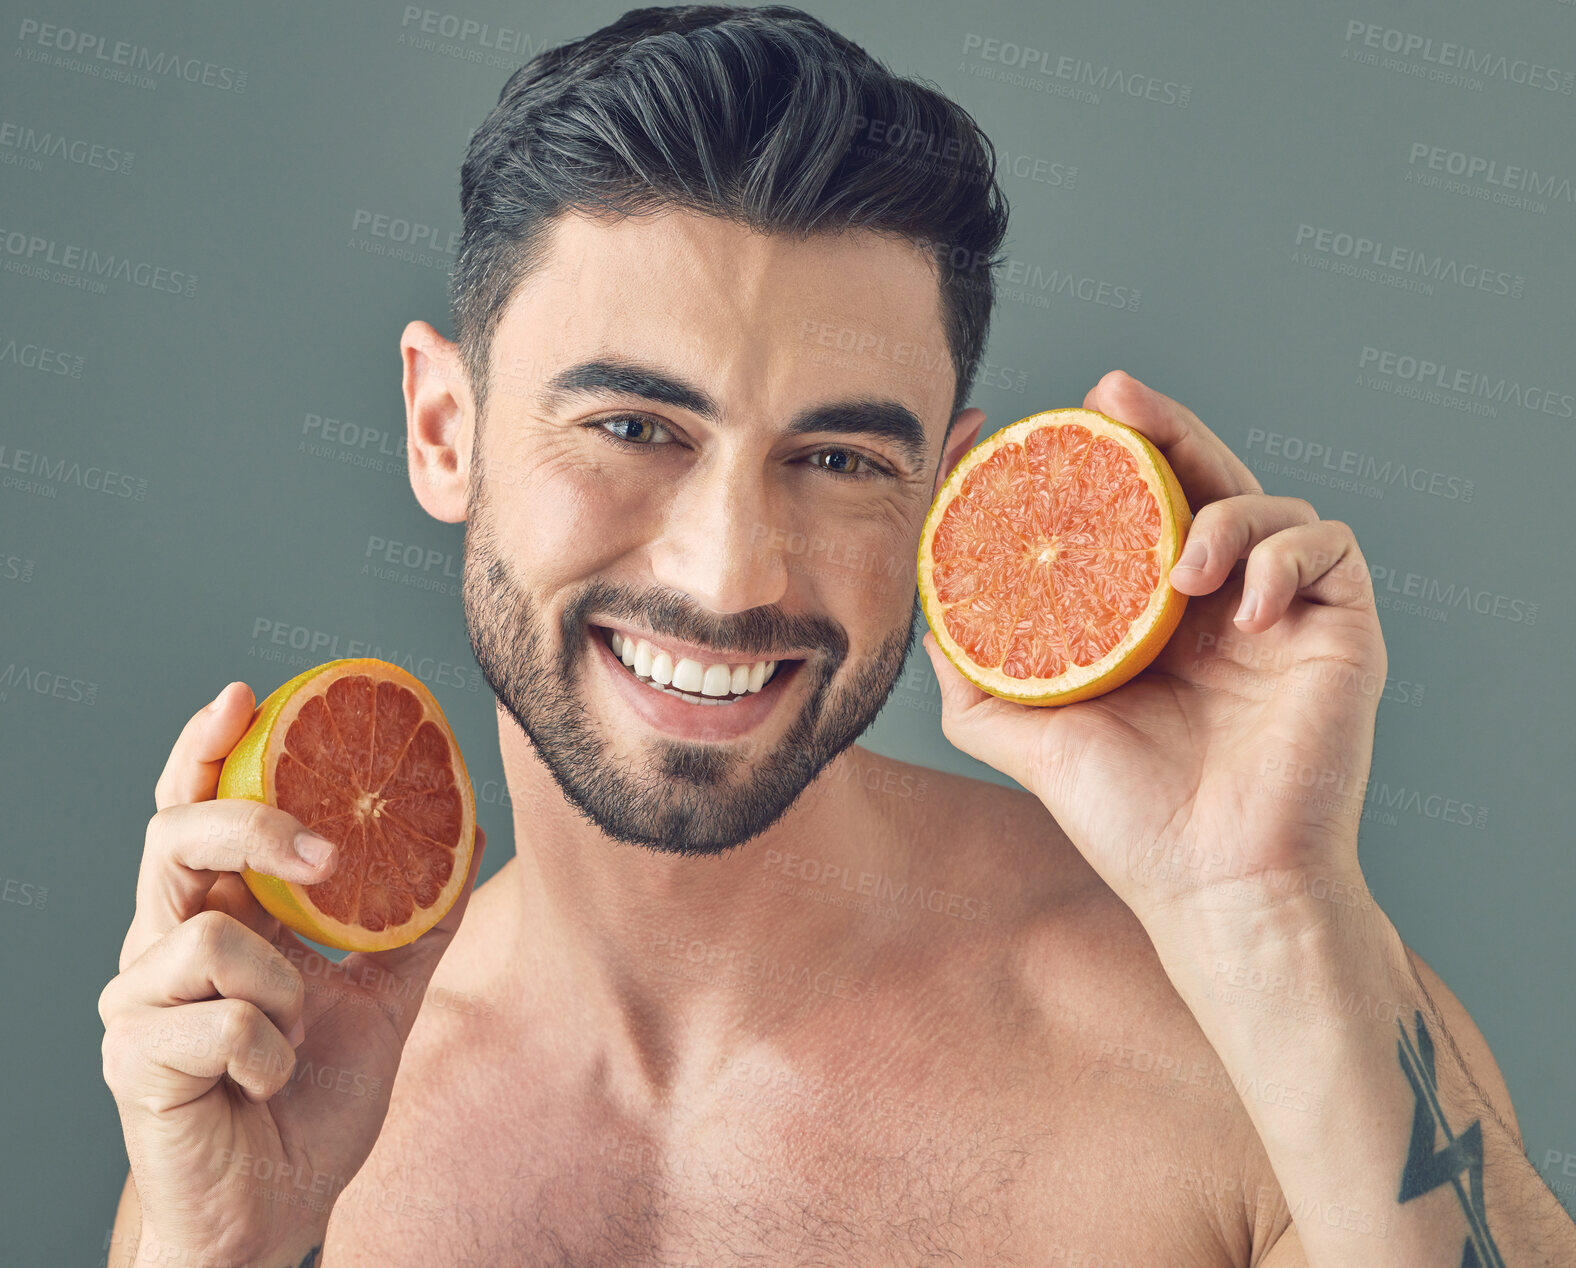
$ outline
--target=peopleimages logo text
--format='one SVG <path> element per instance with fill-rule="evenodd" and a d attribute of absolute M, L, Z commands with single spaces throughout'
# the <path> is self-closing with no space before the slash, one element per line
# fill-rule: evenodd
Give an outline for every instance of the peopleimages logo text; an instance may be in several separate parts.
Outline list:
<path fill-rule="evenodd" d="M 70 55 L 89 66 L 98 63 L 166 78 L 173 77 L 186 81 L 237 93 L 245 91 L 248 76 L 247 71 L 192 57 L 184 57 L 166 50 L 157 52 L 143 45 L 121 40 L 109 41 L 104 36 L 24 17 L 20 23 L 17 39 L 21 45 Z"/>
<path fill-rule="evenodd" d="M 0 146 L 24 155 L 41 155 L 113 173 L 127 174 L 132 170 L 134 156 L 132 152 L 52 131 L 40 132 L 33 128 L 7 120 L 0 122 Z"/>
<path fill-rule="evenodd" d="M 1576 395 L 1438 362 L 1431 359 L 1365 345 L 1359 354 L 1359 368 L 1396 379 L 1404 383 L 1427 386 L 1495 403 L 1504 403 L 1566 419 L 1576 418 Z"/>
<path fill-rule="evenodd" d="M 120 473 L 95 465 L 84 466 L 79 462 L 62 459 L 52 460 L 46 455 L 38 452 L 0 444 L 0 471 L 13 471 L 29 477 L 34 477 L 50 486 L 64 484 L 107 495 L 141 501 L 145 500 L 148 484 L 146 479 Z M 13 477 L 7 477 L 5 482 L 9 485 Z"/>
<path fill-rule="evenodd" d="M 1250 451 L 1258 450 L 1270 457 L 1283 458 L 1291 462 L 1319 466 L 1327 471 L 1383 486 L 1396 486 L 1454 501 L 1472 502 L 1475 491 L 1475 481 L 1458 475 L 1430 469 L 1345 448 L 1338 448 L 1329 443 L 1254 427 L 1248 430 L 1246 447 Z"/>
<path fill-rule="evenodd" d="M 55 240 L 0 226 L 0 252 L 38 268 L 53 266 L 95 278 L 125 281 L 138 286 L 191 298 L 196 294 L 197 275 L 145 261 L 138 261 L 74 244 L 63 244 Z"/>
<path fill-rule="evenodd" d="M 1346 43 L 1357 42 L 1367 47 L 1487 78 L 1495 78 L 1536 89 L 1570 95 L 1576 91 L 1576 73 L 1523 59 L 1482 51 L 1448 41 L 1435 41 L 1433 37 L 1356 20 L 1348 20 L 1346 28 Z"/>
<path fill-rule="evenodd" d="M 1012 74 L 1028 80 L 1056 81 L 1096 90 L 1107 90 L 1122 95 L 1181 108 L 1188 107 L 1191 96 L 1192 86 L 1105 64 L 1099 65 L 1079 56 L 1054 54 L 1050 50 L 969 32 L 963 37 L 962 54 L 1008 69 Z M 1003 77 L 1006 82 L 1017 82 L 1009 75 Z"/>
<path fill-rule="evenodd" d="M 529 33 L 509 27 L 495 27 L 491 24 L 456 14 L 408 4 L 404 9 L 401 24 L 405 28 L 414 27 L 417 32 L 463 43 L 470 43 L 482 49 L 499 51 L 524 60 L 528 60 L 553 45 L 543 40 L 533 40 Z"/>
<path fill-rule="evenodd" d="M 1295 236 L 1296 246 L 1340 259 L 1367 264 L 1377 268 L 1453 284 L 1498 295 L 1521 298 L 1526 277 L 1474 263 L 1465 264 L 1442 255 L 1432 255 L 1418 248 L 1386 243 L 1346 232 L 1300 223 Z"/>
<path fill-rule="evenodd" d="M 1422 166 L 1428 170 L 1521 193 L 1526 193 L 1556 201 L 1576 202 L 1576 182 L 1568 175 L 1545 174 L 1527 166 L 1503 163 L 1499 160 L 1452 150 L 1419 141 L 1412 143 L 1407 161 L 1410 167 Z"/>

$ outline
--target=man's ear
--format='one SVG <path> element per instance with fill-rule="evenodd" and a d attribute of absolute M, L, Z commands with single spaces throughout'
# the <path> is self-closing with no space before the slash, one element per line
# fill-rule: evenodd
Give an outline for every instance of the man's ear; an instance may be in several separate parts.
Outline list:
<path fill-rule="evenodd" d="M 410 480 L 418 502 L 433 517 L 444 522 L 461 522 L 465 519 L 474 427 L 474 409 L 469 385 L 458 346 L 446 339 L 425 321 L 412 321 L 403 329 L 400 344 L 403 367 L 402 385 L 407 417 L 407 443 Z"/>
<path fill-rule="evenodd" d="M 933 493 L 937 492 L 959 460 L 975 443 L 979 432 L 987 417 L 984 411 L 970 406 L 958 412 L 954 419 L 941 460 Z"/>

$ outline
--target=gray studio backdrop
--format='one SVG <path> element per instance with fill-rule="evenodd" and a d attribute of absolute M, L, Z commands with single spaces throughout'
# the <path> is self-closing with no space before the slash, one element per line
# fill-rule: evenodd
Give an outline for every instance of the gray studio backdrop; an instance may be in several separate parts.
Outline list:
<path fill-rule="evenodd" d="M 115 969 L 157 774 L 183 720 L 234 677 L 263 695 L 306 664 L 357 653 L 399 660 L 430 682 L 463 741 L 499 864 L 509 829 L 490 695 L 469 653 L 458 595 L 463 529 L 426 518 L 405 475 L 397 336 L 409 318 L 448 328 L 444 283 L 459 230 L 457 172 L 467 140 L 520 60 L 616 17 L 624 4 L 390 3 L 149 4 L 5 2 L 0 30 L 0 884 L 0 1226 L 5 1263 L 98 1265 L 127 1159 L 100 1065 L 97 995 Z M 1277 492 L 1304 496 L 1355 528 L 1375 573 L 1390 660 L 1362 847 L 1365 872 L 1398 927 L 1462 998 L 1499 1055 L 1534 1163 L 1569 1206 L 1576 1191 L 1576 1103 L 1572 1097 L 1571 571 L 1566 536 L 1576 405 L 1571 296 L 1576 293 L 1576 7 L 1552 0 L 1470 5 L 1368 0 L 1357 6 L 1112 2 L 812 0 L 809 7 L 900 71 L 930 79 L 971 109 L 1002 151 L 1012 218 L 1010 256 L 978 400 L 996 428 L 1041 408 L 1077 404 L 1103 372 L 1120 367 L 1189 405 Z M 946 744 L 933 672 L 919 648 L 866 744 L 897 758 L 1005 782 Z"/>

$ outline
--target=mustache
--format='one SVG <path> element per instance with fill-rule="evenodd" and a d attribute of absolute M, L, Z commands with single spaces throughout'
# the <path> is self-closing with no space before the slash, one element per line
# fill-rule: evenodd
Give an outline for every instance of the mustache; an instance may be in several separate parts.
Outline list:
<path fill-rule="evenodd" d="M 696 610 L 686 599 L 659 588 L 635 592 L 598 579 L 585 584 L 560 614 L 560 647 L 576 646 L 579 631 L 593 613 L 649 628 L 654 634 L 696 644 L 733 647 L 742 652 L 767 654 L 781 647 L 824 649 L 833 665 L 841 662 L 848 652 L 848 638 L 841 626 L 827 618 L 804 614 L 788 614 L 763 606 L 721 619 Z"/>

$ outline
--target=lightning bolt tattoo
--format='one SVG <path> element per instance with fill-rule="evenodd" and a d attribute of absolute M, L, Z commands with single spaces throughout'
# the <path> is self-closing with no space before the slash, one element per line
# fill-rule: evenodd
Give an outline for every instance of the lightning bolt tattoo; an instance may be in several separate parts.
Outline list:
<path fill-rule="evenodd" d="M 1449 1182 L 1454 1188 L 1470 1227 L 1459 1268 L 1504 1268 L 1504 1261 L 1488 1231 L 1482 1186 L 1483 1148 L 1481 1120 L 1475 1121 L 1458 1136 L 1451 1133 L 1439 1101 L 1434 1046 L 1419 1010 L 1414 1011 L 1415 1041 L 1409 1036 L 1400 1020 L 1399 1060 L 1413 1089 L 1416 1102 L 1408 1155 L 1397 1200 L 1402 1204 Z M 1442 1132 L 1445 1147 L 1436 1149 L 1437 1137 Z"/>

